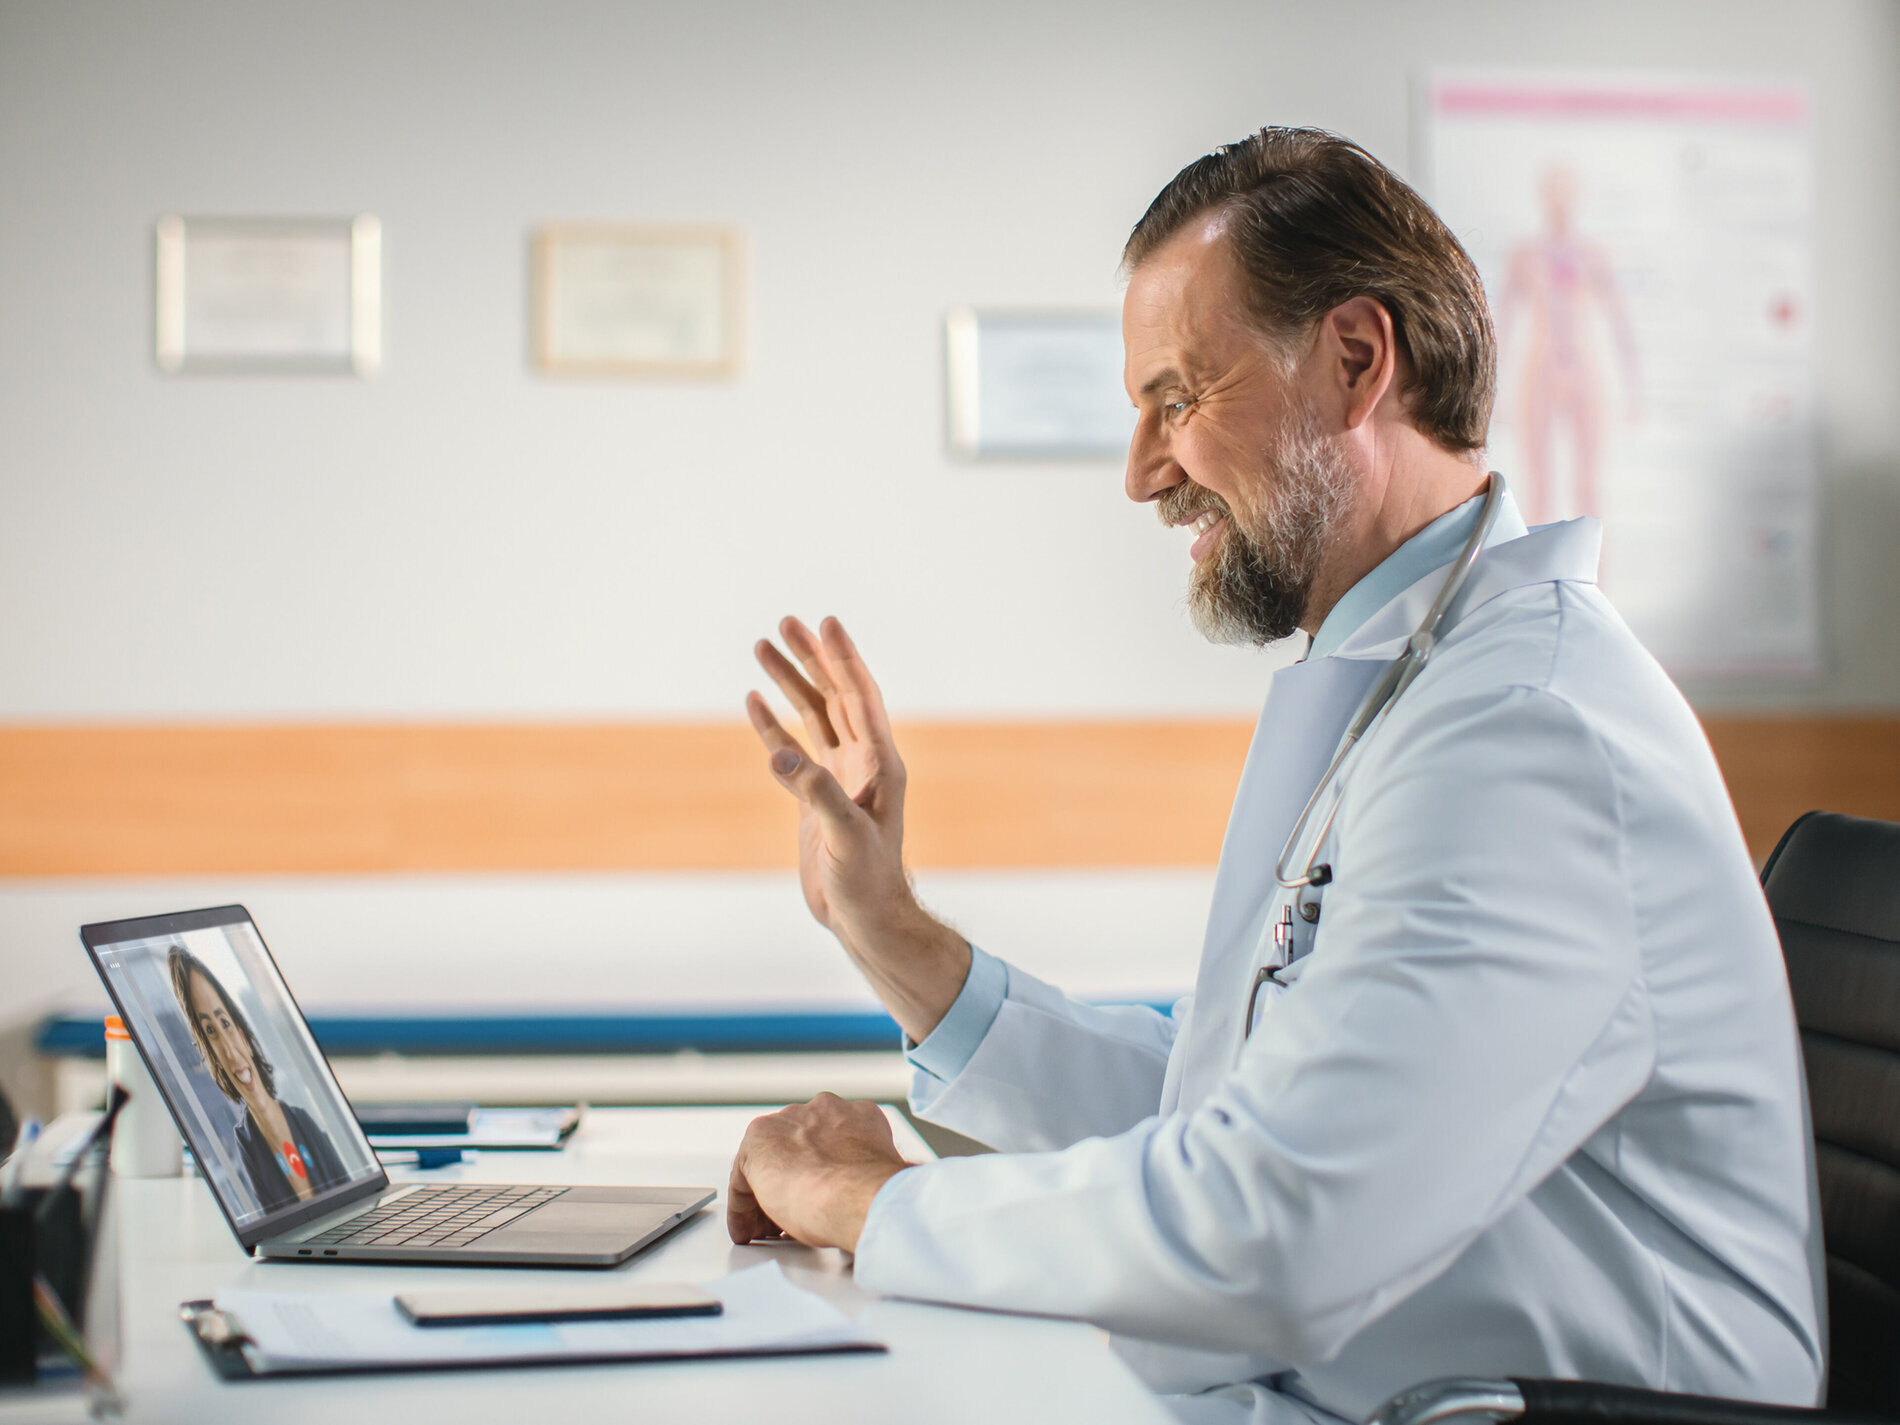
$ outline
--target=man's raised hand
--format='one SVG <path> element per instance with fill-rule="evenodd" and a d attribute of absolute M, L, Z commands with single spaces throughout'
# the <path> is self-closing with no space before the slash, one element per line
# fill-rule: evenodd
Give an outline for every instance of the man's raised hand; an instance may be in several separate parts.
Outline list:
<path fill-rule="evenodd" d="M 747 715 L 770 754 L 770 772 L 800 801 L 799 864 L 801 886 L 811 913 L 837 937 L 907 1034 L 921 1041 L 958 995 L 969 967 L 968 943 L 925 913 L 912 895 L 902 858 L 905 769 L 898 755 L 880 690 L 848 634 L 834 617 L 823 620 L 817 635 L 796 618 L 786 617 L 778 629 L 796 664 L 767 639 L 754 646 L 759 663 L 799 716 L 810 750 L 787 730 L 757 691 L 747 694 Z"/>
<path fill-rule="evenodd" d="M 879 689 L 839 621 L 827 618 L 816 635 L 796 618 L 785 617 L 778 630 L 803 671 L 767 639 L 758 641 L 754 651 L 759 663 L 800 717 L 811 751 L 785 730 L 758 692 L 747 695 L 748 717 L 771 754 L 771 771 L 800 801 L 800 880 L 812 914 L 848 944 L 853 922 L 886 915 L 910 895 L 902 870 L 902 820 L 905 772 L 893 740 Z"/>

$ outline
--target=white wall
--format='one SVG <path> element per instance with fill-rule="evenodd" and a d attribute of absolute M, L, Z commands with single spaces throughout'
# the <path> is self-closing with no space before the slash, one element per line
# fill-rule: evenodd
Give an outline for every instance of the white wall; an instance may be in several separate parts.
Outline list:
<path fill-rule="evenodd" d="M 1900 19 L 1888 0 L 1370 3 L 815 5 L 547 3 L 0 0 L 0 719 L 737 715 L 753 640 L 786 609 L 848 617 L 902 714 L 1250 713 L 1275 659 L 1205 647 L 1182 616 L 1183 544 L 1122 498 L 1118 463 L 962 468 L 942 454 L 940 320 L 951 304 L 1110 305 L 1120 240 L 1161 183 L 1190 158 L 1265 121 L 1326 124 L 1406 167 L 1410 76 L 1431 64 L 1609 66 L 1806 77 L 1816 94 L 1826 670 L 1815 683 L 1697 687 L 1706 705 L 1892 706 L 1900 702 L 1900 444 L 1891 405 L 1899 385 Z M 374 213 L 384 222 L 387 367 L 373 381 L 159 377 L 150 360 L 151 222 L 165 213 Z M 531 375 L 525 359 L 526 239 L 534 223 L 579 218 L 726 222 L 744 230 L 752 257 L 751 364 L 733 385 L 562 383 Z M 0 972 L 24 1000 L 83 988 L 66 924 L 53 944 L 45 906 L 73 920 L 123 893 L 16 883 L 0 890 Z M 396 883 L 310 882 L 317 900 L 289 898 L 272 938 L 299 940 Z M 1031 932 L 1065 904 L 1062 878 L 1005 878 L 992 937 Z M 420 888 L 395 920 L 464 910 L 449 945 L 483 941 L 482 902 Z M 623 911 L 671 935 L 675 882 L 627 876 Z M 1073 960 L 1138 951 L 1155 917 L 1128 911 Z M 156 911 L 218 888 L 141 885 Z M 1174 877 L 1142 904 L 1192 920 Z M 742 917 L 713 940 L 753 956 L 757 927 Z M 636 999 L 644 982 L 633 965 L 611 992 Z"/>
<path fill-rule="evenodd" d="M 914 713 L 1248 711 L 1258 704 L 1262 660 L 1201 645 L 1179 611 L 1185 552 L 1120 495 L 1117 463 L 964 469 L 942 454 L 940 317 L 952 303 L 1113 304 L 1119 240 L 1181 162 L 1266 120 L 1333 125 L 1405 165 L 1409 75 L 1430 63 L 1628 65 L 1807 76 L 1818 109 L 1822 361 L 1833 654 L 1825 681 L 1768 695 L 1823 703 L 1900 702 L 1900 647 L 1853 637 L 1895 607 L 1896 438 L 1896 44 L 1893 6 L 1868 3 L 1183 5 L 513 4 L 0 2 L 0 717 L 736 714 L 753 639 L 785 609 L 849 615 L 900 708 Z M 388 366 L 374 381 L 160 378 L 149 359 L 151 220 L 163 213 L 376 213 L 385 223 Z M 525 239 L 536 221 L 581 217 L 722 221 L 744 229 L 753 253 L 752 365 L 736 385 L 570 383 L 535 378 L 524 362 Z"/>

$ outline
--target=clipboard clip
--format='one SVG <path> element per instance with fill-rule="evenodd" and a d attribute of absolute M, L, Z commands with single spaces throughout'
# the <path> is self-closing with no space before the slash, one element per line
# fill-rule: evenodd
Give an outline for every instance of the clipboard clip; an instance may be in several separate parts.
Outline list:
<path fill-rule="evenodd" d="M 211 1299 L 182 1302 L 178 1308 L 180 1318 L 217 1374 L 226 1381 L 256 1377 L 258 1362 L 253 1358 L 254 1344 L 235 1316 L 217 1309 Z"/>
<path fill-rule="evenodd" d="M 179 1308 L 180 1317 L 204 1345 L 217 1349 L 230 1349 L 246 1343 L 248 1338 L 234 1316 L 218 1310 L 210 1299 L 182 1303 Z"/>

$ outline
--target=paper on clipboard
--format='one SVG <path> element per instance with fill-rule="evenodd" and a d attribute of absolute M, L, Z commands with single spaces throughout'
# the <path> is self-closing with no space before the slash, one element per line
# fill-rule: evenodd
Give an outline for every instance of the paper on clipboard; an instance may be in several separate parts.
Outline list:
<path fill-rule="evenodd" d="M 402 1317 L 389 1294 L 297 1293 L 233 1289 L 216 1294 L 215 1309 L 243 1333 L 245 1357 L 256 1374 L 595 1359 L 678 1358 L 882 1347 L 832 1304 L 790 1283 L 775 1262 L 733 1273 L 706 1287 L 723 1302 L 724 1314 L 713 1316 L 421 1328 Z"/>

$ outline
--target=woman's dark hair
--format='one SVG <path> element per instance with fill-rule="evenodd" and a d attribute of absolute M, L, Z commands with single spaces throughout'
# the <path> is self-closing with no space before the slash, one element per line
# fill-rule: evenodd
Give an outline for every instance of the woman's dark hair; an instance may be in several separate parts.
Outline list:
<path fill-rule="evenodd" d="M 1358 296 L 1372 297 L 1386 308 L 1409 369 L 1404 402 L 1419 430 L 1447 451 L 1462 452 L 1483 448 L 1495 394 L 1496 364 L 1493 326 L 1479 274 L 1466 252 L 1424 199 L 1364 149 L 1336 135 L 1312 128 L 1268 127 L 1190 163 L 1162 190 L 1133 230 L 1124 250 L 1124 268 L 1132 271 L 1198 214 L 1220 214 L 1244 274 L 1251 314 L 1268 337 L 1283 345 L 1302 337 L 1330 310 Z"/>
<path fill-rule="evenodd" d="M 173 946 L 168 955 L 168 966 L 172 986 L 200 1055 L 216 1087 L 231 1101 L 241 1101 L 242 1096 L 215 1053 L 210 1050 L 191 999 L 191 979 L 195 976 L 211 987 L 233 1022 L 245 1037 L 260 1083 L 267 1094 L 275 1098 L 274 1071 L 245 1016 L 221 984 L 198 959 L 182 946 Z"/>

